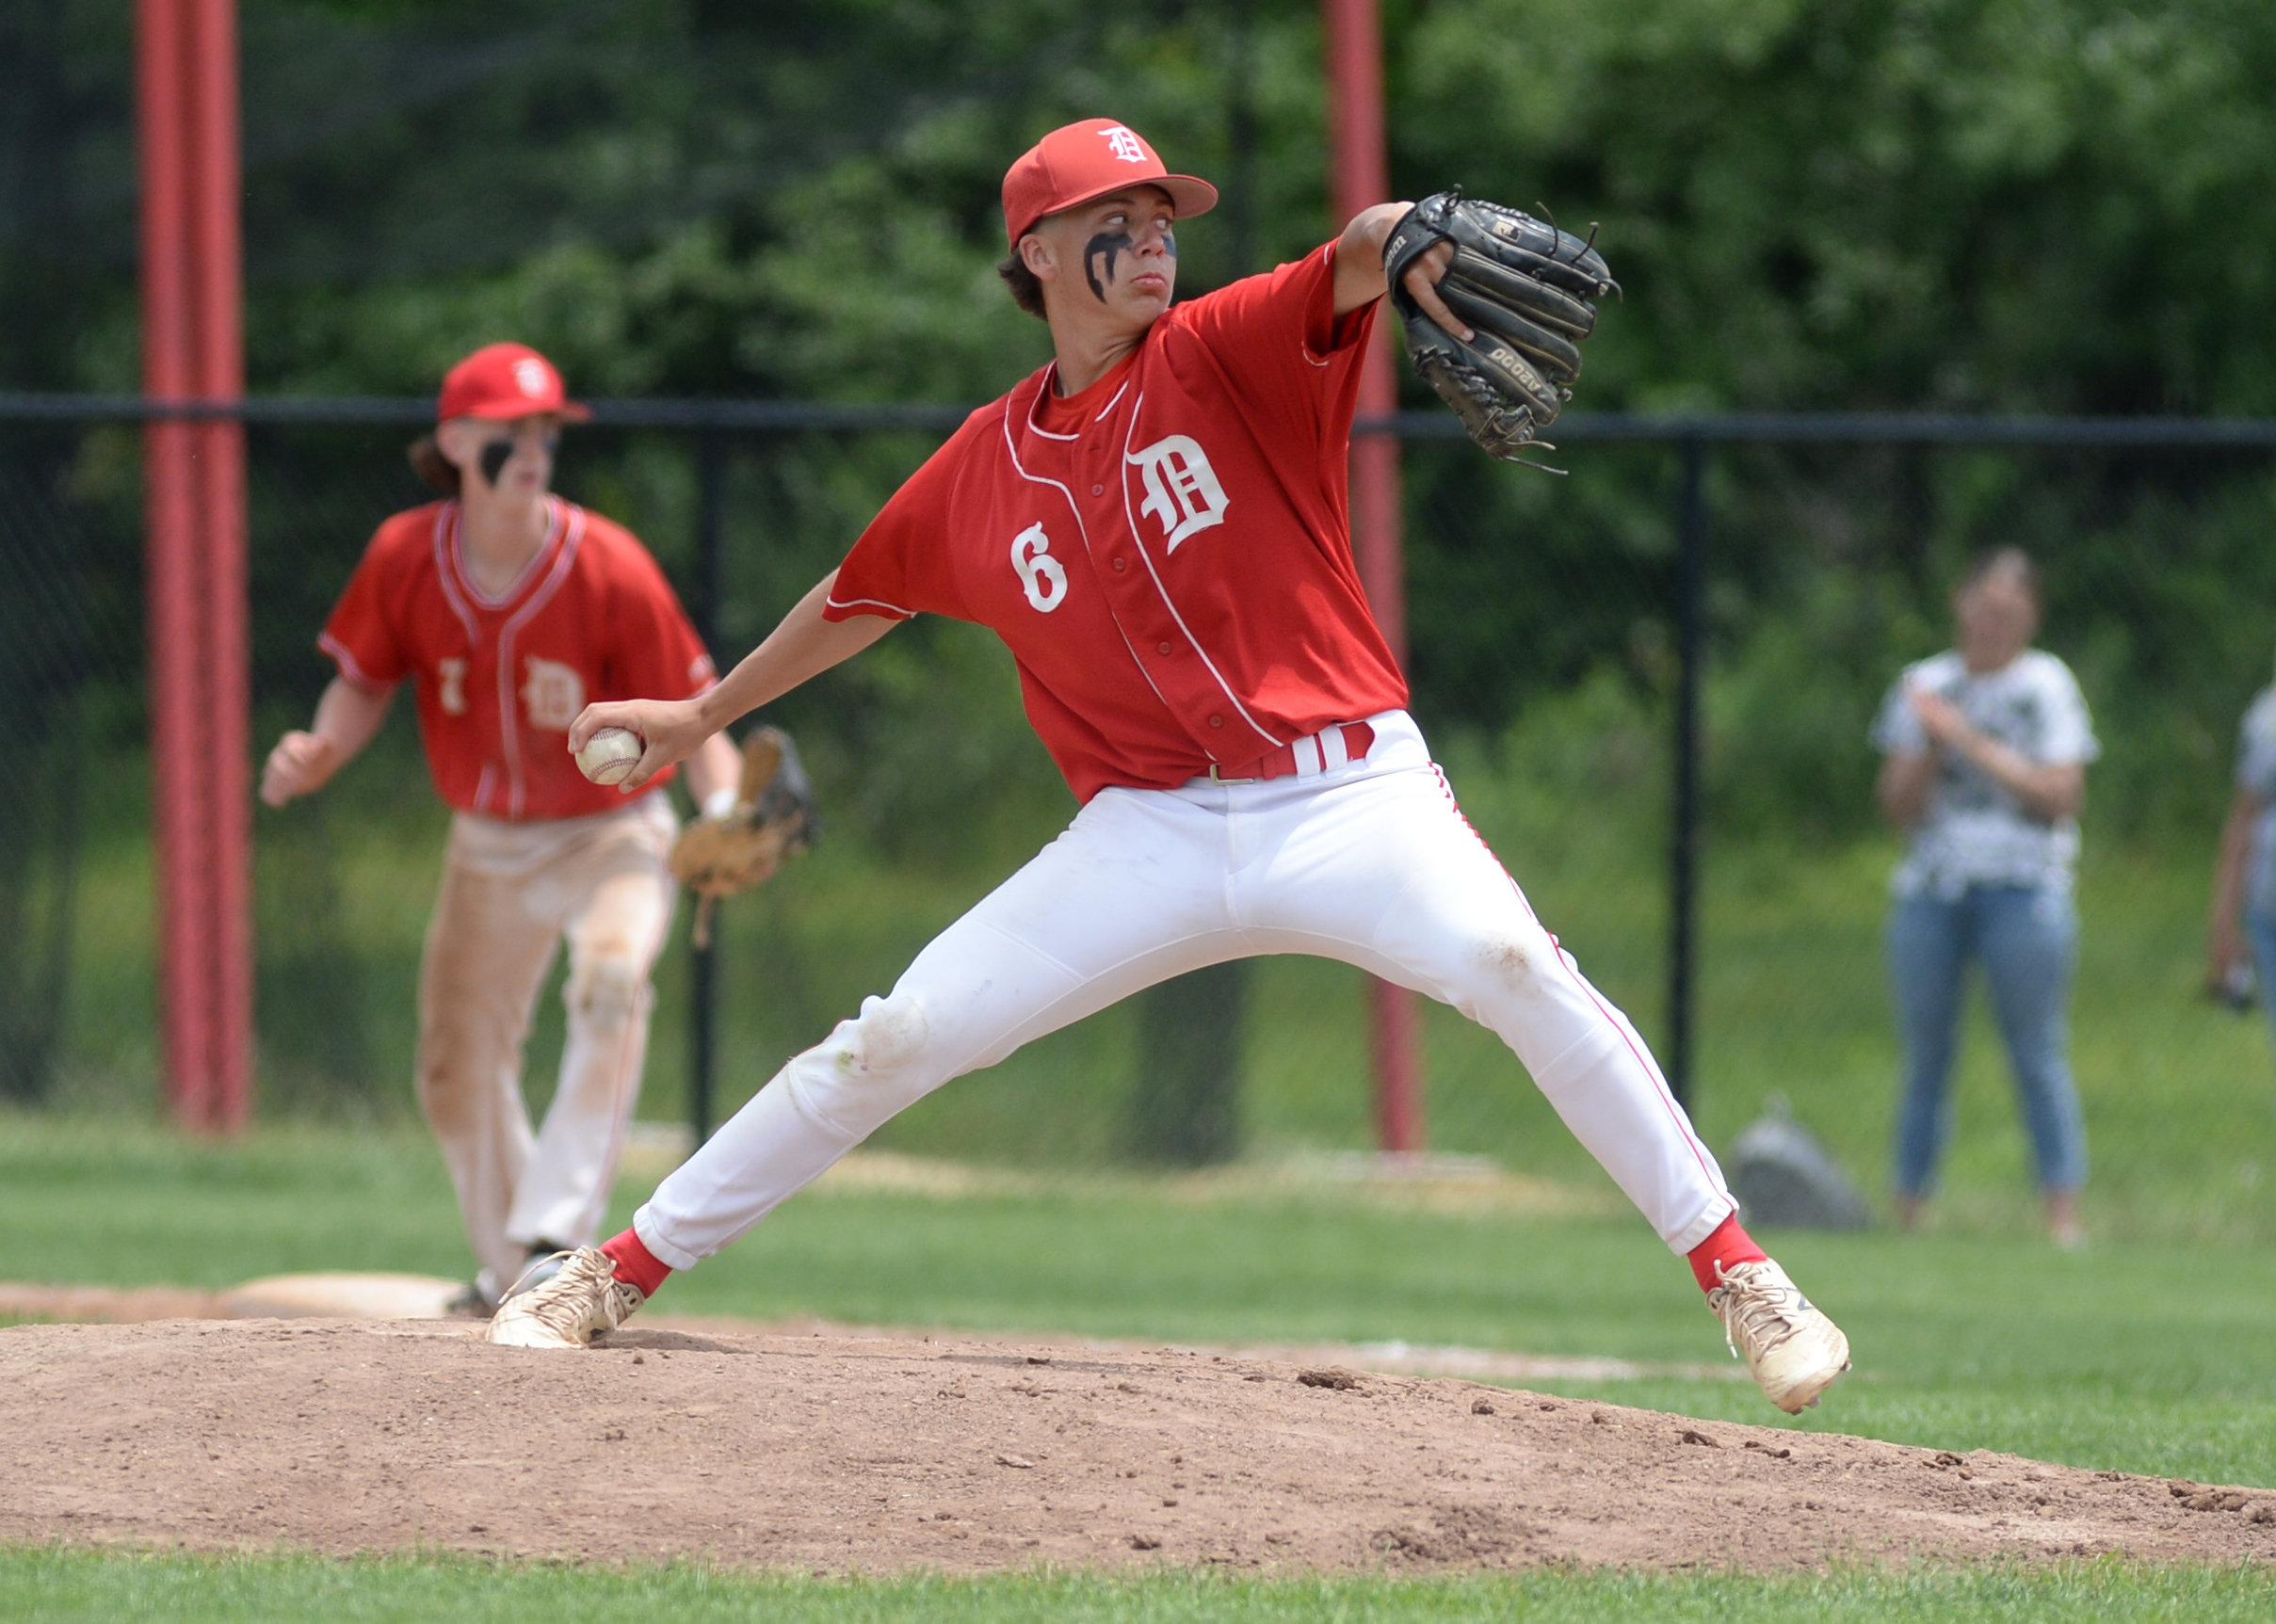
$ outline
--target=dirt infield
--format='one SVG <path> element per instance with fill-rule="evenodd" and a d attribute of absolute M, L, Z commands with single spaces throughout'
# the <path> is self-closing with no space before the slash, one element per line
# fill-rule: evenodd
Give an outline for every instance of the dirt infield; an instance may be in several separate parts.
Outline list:
<path fill-rule="evenodd" d="M 1548 1562 L 1778 1569 L 1845 1559 L 2064 1555 L 2116 1551 L 2160 1559 L 2276 1559 L 2276 1492 L 2230 1492 L 1976 1453 L 1965 1457 L 1865 1440 L 1703 1422 L 1453 1380 L 1342 1373 L 1231 1356 L 985 1342 L 627 1330 L 589 1354 L 492 1349 L 457 1323 L 304 1320 L 20 1326 L 0 1332 L 0 1538 L 357 1552 L 423 1548 L 580 1559 L 698 1558 L 835 1571 L 1215 1563 L 1270 1569 L 1500 1568 Z"/>
<path fill-rule="evenodd" d="M 175 1287 L 118 1288 L 0 1282 L 0 1325 L 12 1321 L 120 1325 L 175 1319 L 345 1318 L 358 1320 L 442 1319 L 461 1283 L 438 1277 L 357 1273 L 270 1277 L 219 1292 Z M 1203 1346 L 1200 1352 L 1316 1365 L 1338 1364 L 1388 1375 L 1457 1375 L 1509 1385 L 1534 1380 L 1614 1382 L 1659 1377 L 1745 1382 L 1745 1371 L 1735 1363 L 1651 1363 L 1602 1357 L 1547 1356 L 1494 1349 L 1380 1343 L 1308 1344 L 1286 1343 Z M 924 1341 L 930 1333 L 923 1329 L 844 1324 L 803 1315 L 775 1320 L 678 1315 L 652 1310 L 641 1317 L 642 1329 L 671 1329 L 705 1335 Z M 1085 1343 L 1085 1347 L 1137 1351 L 1138 1343 Z M 993 1340 L 1040 1341 L 1051 1339 L 997 1331 Z"/>

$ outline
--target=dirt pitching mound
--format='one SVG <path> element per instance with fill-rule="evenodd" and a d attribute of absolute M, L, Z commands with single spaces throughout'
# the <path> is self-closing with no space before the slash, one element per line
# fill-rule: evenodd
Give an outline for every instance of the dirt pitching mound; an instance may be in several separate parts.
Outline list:
<path fill-rule="evenodd" d="M 1777 1569 L 1847 1559 L 2046 1557 L 2107 1552 L 2219 1561 L 2276 1557 L 2276 1495 L 1715 1423 L 1487 1387 L 1168 1350 L 628 1329 L 589 1353 L 494 1349 L 456 1323 L 301 1320 L 17 1327 L 0 1331 L 0 1540 L 127 1541 L 213 1549 L 284 1546 L 338 1553 L 421 1548 L 586 1560 L 697 1559 L 837 1571 L 1217 1563 L 1268 1569 L 1505 1568 L 1549 1562 Z"/>

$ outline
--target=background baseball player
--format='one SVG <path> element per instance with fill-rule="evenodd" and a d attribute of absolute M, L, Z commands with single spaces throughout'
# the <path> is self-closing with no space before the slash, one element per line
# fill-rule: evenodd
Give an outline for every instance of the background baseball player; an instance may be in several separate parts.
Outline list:
<path fill-rule="evenodd" d="M 475 352 L 445 377 L 435 434 L 412 447 L 414 467 L 451 497 L 389 518 L 377 532 L 318 641 L 338 667 L 309 731 L 286 732 L 267 759 L 259 793 L 273 807 L 319 788 L 373 738 L 399 684 L 412 683 L 431 780 L 456 814 L 419 978 L 418 1098 L 449 1169 L 479 1270 L 460 1306 L 485 1313 L 530 1262 L 595 1238 L 641 1077 L 651 1001 L 650 970 L 665 941 L 676 887 L 666 868 L 677 824 L 657 773 L 632 800 L 587 780 L 562 746 L 568 728 L 589 699 L 638 695 L 695 696 L 714 684 L 713 665 L 654 560 L 628 530 L 548 493 L 561 422 L 586 414 L 565 397 L 557 370 L 533 349 L 501 343 Z M 535 1134 L 520 1087 L 524 1044 L 539 992 L 561 939 L 569 944 L 566 1041 L 555 1100 Z M 686 741 L 689 788 L 716 812 L 734 799 L 740 763 L 723 736 Z"/>
<path fill-rule="evenodd" d="M 1409 207 L 1379 204 L 1305 259 L 1173 308 L 1176 220 L 1212 206 L 1214 188 L 1166 169 L 1126 126 L 1094 120 L 1055 131 L 1010 168 L 1003 190 L 1013 297 L 1050 324 L 1057 361 L 971 418 L 882 509 L 847 558 L 719 687 L 695 700 L 595 704 L 571 731 L 572 743 L 620 725 L 647 742 L 634 782 L 691 752 L 719 726 L 872 644 L 900 620 L 928 610 L 989 625 L 1016 655 L 1028 716 L 1084 806 L 1067 831 L 921 953 L 894 989 L 793 1061 L 640 1209 L 633 1228 L 500 1308 L 492 1341 L 573 1346 L 621 1322 L 664 1278 L 727 1246 L 889 1118 L 941 1084 L 1170 975 L 1249 954 L 1299 952 L 1336 957 L 1452 1004 L 1504 1037 L 1569 1125 L 1696 1274 L 1772 1401 L 1800 1410 L 1847 1366 L 1847 1340 L 1744 1235 L 1723 1181 L 1631 1024 L 1584 979 L 1461 814 L 1405 707 L 1407 688 L 1367 607 L 1349 553 L 1346 458 L 1362 360 L 1386 284 L 1383 247 Z M 1403 289 L 1441 333 L 1477 336 L 1434 292 L 1457 249 L 1442 241 L 1416 255 Z"/>

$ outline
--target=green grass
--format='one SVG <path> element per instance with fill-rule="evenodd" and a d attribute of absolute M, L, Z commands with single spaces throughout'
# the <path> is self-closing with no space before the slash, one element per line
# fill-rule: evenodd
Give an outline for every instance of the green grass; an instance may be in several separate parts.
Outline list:
<path fill-rule="evenodd" d="M 2208 854 L 2185 842 L 2134 849 L 2089 832 L 2080 895 L 2085 926 L 2074 1056 L 2092 1145 L 2089 1224 L 2112 1239 L 2276 1241 L 2276 1075 L 2266 1021 L 2211 1007 L 2195 993 Z M 1893 845 L 1879 838 L 1829 846 L 1708 842 L 1695 1113 L 1711 1144 L 1725 1145 L 1776 1093 L 1875 1197 L 1882 1188 L 1897 1069 L 1879 943 Z M 443 819 L 419 782 L 407 738 L 394 740 L 394 777 L 364 762 L 338 795 L 259 816 L 263 1109 L 380 1121 L 408 1119 L 414 965 L 440 863 Z M 1444 754 L 1465 808 L 1591 976 L 1652 1035 L 1663 1030 L 1663 838 L 1649 750 L 1622 746 L 1623 718 L 1548 712 L 1493 750 L 1453 741 Z M 925 941 L 1054 831 L 1046 807 L 957 863 L 889 862 L 848 839 L 829 841 L 762 892 L 724 909 L 720 1106 L 730 1109 L 870 993 L 884 990 Z M 1138 1008 L 1126 1004 L 1045 1039 L 928 1099 L 880 1134 L 881 1148 L 1033 1167 L 1090 1167 L 1117 1161 L 1142 1054 Z M 1360 1148 L 1371 1141 L 1364 1005 L 1355 971 L 1318 959 L 1271 959 L 1255 969 L 1242 1063 L 1242 1120 L 1254 1155 Z M 145 1113 L 155 1092 L 149 859 L 141 829 L 125 813 L 90 830 L 77 893 L 80 929 L 67 1002 L 61 1104 L 70 1109 Z M 1423 1021 L 1432 1143 L 1601 1192 L 1609 1188 L 1497 1040 L 1450 1010 L 1430 1005 Z M 1997 1046 L 1977 1010 L 1957 1081 L 1957 1131 L 1936 1223 L 1991 1233 L 2033 1222 L 2028 1158 Z M 687 970 L 684 927 L 663 961 L 643 1114 L 667 1118 L 686 1113 Z M 541 1001 L 528 1068 L 533 1099 L 546 1098 L 561 1036 L 557 997 Z M 138 806 L 137 781 L 121 768 L 104 804 Z"/>
<path fill-rule="evenodd" d="M 1195 1188 L 1115 1169 L 1142 1045 L 1125 1005 L 945 1088 L 886 1128 L 880 1147 L 1043 1171 L 958 1200 L 868 1190 L 810 1191 L 723 1257 L 675 1279 L 661 1306 L 676 1310 L 1204 1342 L 1395 1339 L 1689 1364 L 1721 1359 L 1720 1339 L 1683 1270 L 1632 1217 L 1587 1216 L 1619 1201 L 1497 1042 L 1443 1008 L 1424 1021 L 1433 1142 L 1570 1187 L 1576 1216 L 1405 1209 L 1335 1186 Z M 1860 1367 L 1820 1411 L 1793 1424 L 1953 1449 L 1992 1447 L 2083 1466 L 2276 1487 L 2276 1078 L 2265 1022 L 2215 1011 L 2194 996 L 2205 854 L 2100 844 L 2089 829 L 2074 1059 L 2094 1147 L 2090 1253 L 2064 1257 L 2035 1240 L 2026 1157 L 1997 1051 L 1977 1015 L 1958 1078 L 1959 1132 L 1930 1232 L 1766 1237 L 1852 1335 Z M 457 1276 L 470 1268 L 443 1169 L 407 1107 L 412 975 L 439 858 L 440 819 L 402 797 L 375 812 L 350 801 L 262 825 L 264 1127 L 236 1144 L 186 1144 L 154 1123 L 147 849 L 130 827 L 89 830 L 59 1112 L 0 1115 L 0 1219 L 19 1278 L 222 1286 L 266 1272 L 400 1268 Z M 2276 1610 L 2260 1575 L 2099 1563 L 2057 1568 L 1839 1572 L 1784 1580 L 1549 1572 L 1521 1578 L 1249 1584 L 1192 1575 L 858 1584 L 658 1570 L 498 1568 L 469 1561 L 122 1558 L 40 1550 L 0 1554 L 0 1616 L 519 1616 L 621 1603 L 670 1616 L 928 1617 L 2260 1617 Z M 1697 1118 L 1719 1147 L 1775 1093 L 1878 1195 L 1897 1074 L 1878 944 L 1891 847 L 1872 839 L 1841 847 L 1709 846 Z M 1645 772 L 1606 776 L 1609 730 L 1448 755 L 1466 809 L 1592 977 L 1655 1033 L 1661 1017 L 1660 796 Z M 726 913 L 725 1105 L 893 977 L 922 942 L 1019 860 L 1011 846 L 969 871 L 891 864 L 835 843 Z M 1242 1069 L 1246 1136 L 1259 1160 L 1369 1143 L 1364 1006 L 1344 966 L 1283 958 L 1257 967 Z M 1662 1379 L 1558 1390 L 1705 1416 L 1778 1421 L 1745 1384 Z M 665 958 L 645 1116 L 685 1109 L 685 941 Z M 531 1047 L 532 1093 L 541 1103 L 560 1029 L 549 1000 Z"/>
<path fill-rule="evenodd" d="M 1257 1580 L 1180 1571 L 1114 1577 L 1044 1572 L 970 1579 L 922 1577 L 879 1580 L 728 1574 L 690 1565 L 627 1569 L 502 1565 L 439 1557 L 330 1562 L 309 1557 L 137 1555 L 38 1549 L 0 1552 L 0 1615 L 28 1620 L 165 1618 L 238 1623 L 321 1617 L 344 1624 L 450 1617 L 466 1623 L 568 1616 L 778 1621 L 794 1624 L 1051 1620 L 1051 1624 L 1143 1624 L 1189 1619 L 1384 1621 L 1557 1620 L 1561 1624 L 1711 1620 L 2174 1619 L 2199 1624 L 2264 1618 L 2276 1600 L 2276 1582 L 2261 1569 L 2144 1566 L 2109 1560 L 2036 1568 L 1852 1569 L 1771 1578 L 1555 1569 L 1509 1576 L 1408 1579 Z"/>

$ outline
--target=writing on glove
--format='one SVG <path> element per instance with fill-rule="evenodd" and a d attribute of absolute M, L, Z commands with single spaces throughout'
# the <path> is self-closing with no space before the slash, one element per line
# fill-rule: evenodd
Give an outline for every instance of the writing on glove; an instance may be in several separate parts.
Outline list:
<path fill-rule="evenodd" d="M 1396 224 L 1384 246 L 1385 268 L 1392 297 L 1405 326 L 1408 353 L 1417 370 L 1458 414 L 1473 440 L 1497 458 L 1524 461 L 1520 452 L 1558 417 L 1582 365 L 1577 345 L 1593 331 L 1596 300 L 1619 288 L 1593 244 L 1516 209 L 1462 196 L 1457 188 L 1425 198 Z M 1440 242 L 1452 242 L 1453 254 L 1437 290 L 1445 304 L 1475 330 L 1475 338 L 1463 340 L 1425 316 L 1404 286 L 1405 272 Z"/>

